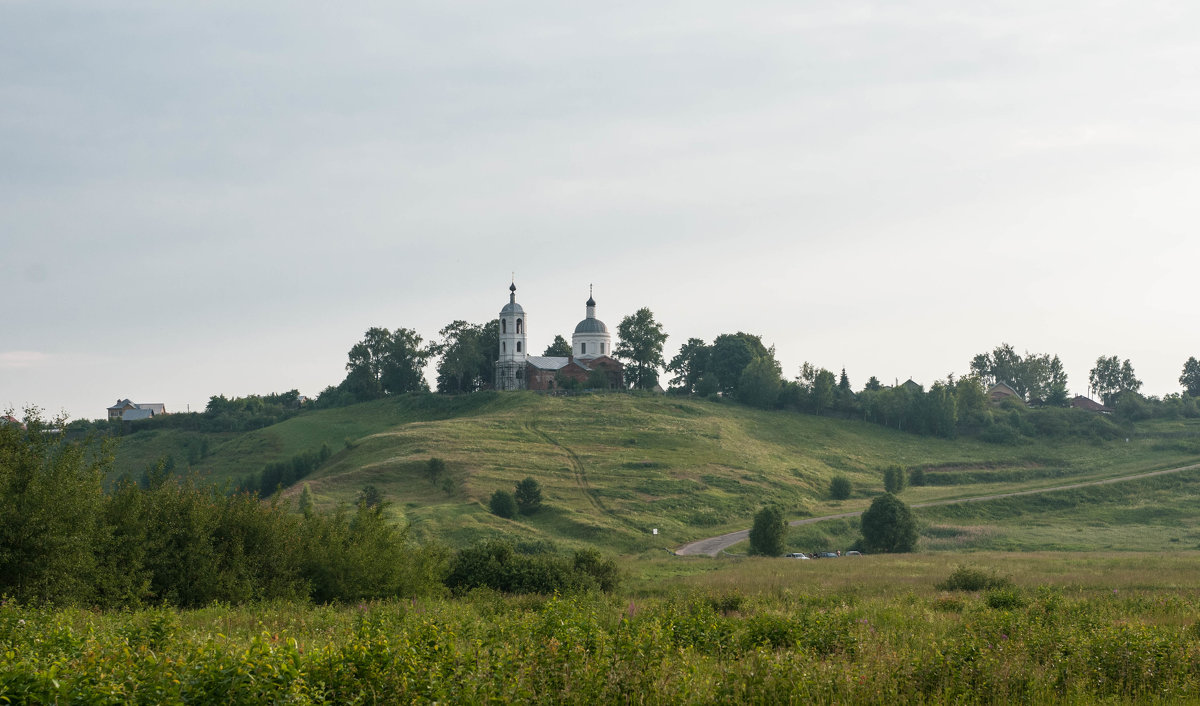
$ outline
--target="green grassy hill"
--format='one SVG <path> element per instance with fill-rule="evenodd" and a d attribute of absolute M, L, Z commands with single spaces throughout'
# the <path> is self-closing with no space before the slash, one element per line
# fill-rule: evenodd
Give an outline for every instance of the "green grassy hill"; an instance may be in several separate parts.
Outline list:
<path fill-rule="evenodd" d="M 532 393 L 486 393 L 457 397 L 414 395 L 308 413 L 251 433 L 202 434 L 175 430 L 143 431 L 121 440 L 116 471 L 135 475 L 164 455 L 219 484 L 261 471 L 264 465 L 328 445 L 334 455 L 305 480 L 320 507 L 351 501 L 368 484 L 382 490 L 394 513 L 411 523 L 416 539 L 436 539 L 457 546 L 498 534 L 518 541 L 552 540 L 566 544 L 592 544 L 625 554 L 671 548 L 694 539 L 748 527 L 755 512 L 766 503 L 783 506 L 789 519 L 865 508 L 871 497 L 882 492 L 882 469 L 891 464 L 925 468 L 932 484 L 904 491 L 908 503 L 1051 485 L 1178 465 L 1200 458 L 1200 425 L 1183 421 L 1141 427 L 1129 441 L 1039 440 L 1016 445 L 930 439 L 863 423 L 679 398 L 620 395 L 549 397 Z M 1035 532 L 996 542 L 997 531 L 977 529 L 982 525 L 1028 525 L 1018 510 L 984 523 L 975 514 L 987 508 L 932 510 L 927 530 L 943 538 L 943 549 L 971 546 L 956 529 L 986 539 L 977 548 L 1006 548 Z M 496 489 L 510 489 L 526 475 L 543 484 L 545 507 L 532 517 L 506 520 L 490 514 L 486 501 Z M 814 528 L 794 537 L 799 548 L 818 540 L 822 532 L 840 541 L 855 523 Z M 829 501 L 829 480 L 839 473 L 851 479 L 855 489 L 852 499 Z M 1052 528 L 1057 538 L 1087 524 L 1087 513 Z M 425 472 L 430 457 L 446 461 L 446 476 L 432 481 Z M 1128 499 L 1119 489 L 1099 491 L 1102 503 Z M 1034 499 L 1010 500 L 1009 506 L 1036 503 Z M 299 485 L 285 491 L 286 498 L 299 494 Z M 932 549 L 940 537 L 926 534 Z"/>

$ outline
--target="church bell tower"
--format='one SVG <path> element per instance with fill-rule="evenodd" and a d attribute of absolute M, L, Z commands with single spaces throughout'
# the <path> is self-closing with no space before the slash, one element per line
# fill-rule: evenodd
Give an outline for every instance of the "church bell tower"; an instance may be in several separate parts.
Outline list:
<path fill-rule="evenodd" d="M 525 369 L 527 350 L 527 320 L 524 310 L 515 300 L 515 282 L 510 285 L 510 301 L 501 310 L 499 316 L 499 350 L 496 365 L 495 384 L 496 390 L 514 390 L 526 388 Z"/>

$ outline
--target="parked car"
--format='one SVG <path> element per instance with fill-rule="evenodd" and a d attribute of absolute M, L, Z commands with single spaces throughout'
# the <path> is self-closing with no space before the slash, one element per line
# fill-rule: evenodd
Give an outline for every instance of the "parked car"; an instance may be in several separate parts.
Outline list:
<path fill-rule="evenodd" d="M 807 560 L 811 558 L 804 553 L 798 552 L 794 552 L 786 555 L 786 558 L 790 558 Z"/>
<path fill-rule="evenodd" d="M 862 556 L 864 555 L 860 552 L 855 550 L 852 550 L 845 552 L 844 556 Z"/>
<path fill-rule="evenodd" d="M 819 558 L 839 558 L 838 554 L 834 552 L 823 552 L 819 554 Z"/>

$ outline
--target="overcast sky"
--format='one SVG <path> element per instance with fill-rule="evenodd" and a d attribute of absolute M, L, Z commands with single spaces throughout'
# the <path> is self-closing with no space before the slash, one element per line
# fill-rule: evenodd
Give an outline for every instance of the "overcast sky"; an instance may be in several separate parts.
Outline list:
<path fill-rule="evenodd" d="M 488 322 L 506 302 L 511 272 L 529 319 L 530 349 L 540 352 L 557 333 L 569 338 L 594 282 L 599 317 L 610 325 L 647 306 L 668 332 L 668 359 L 686 339 L 744 330 L 773 345 L 789 379 L 804 361 L 848 373 L 856 390 L 871 376 L 928 383 L 967 370 L 971 356 L 1007 341 L 1019 351 L 1060 354 L 1074 393 L 1086 393 L 1088 371 L 1101 354 L 1130 358 L 1147 394 L 1176 393 L 1183 361 L 1200 352 L 1196 307 L 1200 165 L 1200 4 L 1179 2 L 509 2 L 203 2 L 0 0 L 0 405 L 96 419 L 119 398 L 201 410 L 210 396 L 297 390 L 312 396 L 343 379 L 347 351 L 370 326 L 414 328 L 428 340 L 453 319 Z"/>

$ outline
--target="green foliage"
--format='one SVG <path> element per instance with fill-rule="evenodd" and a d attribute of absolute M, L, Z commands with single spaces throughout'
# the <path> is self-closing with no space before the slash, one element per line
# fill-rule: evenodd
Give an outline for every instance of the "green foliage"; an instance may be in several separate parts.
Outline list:
<path fill-rule="evenodd" d="M 954 569 L 946 579 L 935 584 L 936 588 L 941 591 L 963 591 L 974 592 L 994 589 L 1009 588 L 1012 581 L 993 572 L 967 565 L 956 565 Z"/>
<path fill-rule="evenodd" d="M 431 457 L 426 464 L 425 472 L 428 479 L 431 483 L 436 483 L 442 478 L 446 471 L 446 464 L 443 459 L 436 457 Z"/>
<path fill-rule="evenodd" d="M 561 335 L 556 334 L 551 344 L 543 351 L 543 356 L 552 357 L 568 357 L 572 355 L 570 343 Z"/>
<path fill-rule="evenodd" d="M 1089 373 L 1089 385 L 1102 399 L 1106 405 L 1113 406 L 1122 394 L 1130 392 L 1136 393 L 1140 388 L 1142 384 L 1136 377 L 1130 361 L 1126 359 L 1122 364 L 1116 355 L 1107 357 L 1102 356 L 1097 359 L 1095 367 Z"/>
<path fill-rule="evenodd" d="M 972 374 L 990 384 L 1003 383 L 1009 386 L 1021 396 L 1022 400 L 1043 402 L 1055 406 L 1064 406 L 1067 401 L 1067 376 L 1058 355 L 1026 353 L 1024 357 L 1016 353 L 1011 345 L 1002 342 L 991 354 L 983 353 L 976 356 L 971 363 Z"/>
<path fill-rule="evenodd" d="M 762 509 L 755 515 L 752 528 L 749 533 L 749 554 L 764 556 L 778 556 L 784 553 L 784 542 L 787 530 L 787 524 L 781 511 L 777 507 L 769 506 Z"/>
<path fill-rule="evenodd" d="M 499 320 L 495 319 L 485 324 L 473 324 L 460 320 L 450 323 L 439 332 L 440 340 L 430 347 L 430 354 L 440 356 L 437 368 L 437 391 L 444 393 L 468 393 L 489 387 L 494 384 L 495 369 L 494 365 L 499 349 Z"/>
<path fill-rule="evenodd" d="M 135 606 L 153 603 L 198 607 L 218 600 L 233 603 L 273 599 L 347 600 L 425 593 L 441 582 L 436 551 L 408 549 L 403 530 L 384 520 L 381 508 L 362 504 L 351 518 L 344 509 L 328 517 L 309 510 L 298 516 L 276 500 L 265 504 L 249 493 L 227 495 L 214 486 L 169 475 L 164 462 L 149 471 L 144 489 L 128 481 L 118 482 L 107 496 L 100 487 L 100 473 L 107 460 L 102 447 L 65 441 L 45 431 L 42 421 L 30 417 L 27 432 L 15 426 L 0 427 L 0 491 L 5 502 L 0 505 L 0 593 L 35 602 L 67 603 L 80 602 L 106 606 Z"/>
<path fill-rule="evenodd" d="M 411 596 L 431 593 L 444 574 L 446 561 L 445 553 L 436 546 L 413 550 L 406 546 L 406 530 L 386 521 L 381 505 L 371 506 L 361 503 L 351 512 L 343 505 L 332 514 L 304 517 L 299 549 L 301 558 L 300 572 L 310 587 L 312 600 L 319 602 L 368 600 L 396 596 Z"/>
<path fill-rule="evenodd" d="M 852 493 L 852 483 L 849 478 L 843 475 L 837 475 L 830 480 L 829 489 L 829 494 L 832 499 L 837 500 L 844 500 L 849 499 Z"/>
<path fill-rule="evenodd" d="M 1194 356 L 1188 358 L 1183 367 L 1179 381 L 1180 385 L 1184 387 L 1186 393 L 1192 397 L 1200 397 L 1200 362 Z"/>
<path fill-rule="evenodd" d="M 517 484 L 513 495 L 517 506 L 521 514 L 529 515 L 534 513 L 540 509 L 542 502 L 542 490 L 540 485 L 537 480 L 531 477 L 527 477 Z"/>
<path fill-rule="evenodd" d="M 990 590 L 986 593 L 985 602 L 988 607 L 999 610 L 1010 610 L 1022 608 L 1027 604 L 1026 598 L 1022 592 L 1015 588 L 1011 587 L 998 587 Z"/>
<path fill-rule="evenodd" d="M 516 500 L 513 493 L 502 489 L 498 489 L 492 495 L 489 502 L 489 508 L 492 513 L 503 518 L 510 519 L 516 516 L 518 512 L 518 508 Z"/>
<path fill-rule="evenodd" d="M 861 529 L 865 547 L 869 552 L 898 553 L 911 552 L 915 547 L 918 537 L 915 517 L 907 506 L 890 492 L 873 499 L 871 506 L 861 515 Z"/>
<path fill-rule="evenodd" d="M 366 485 L 360 490 L 355 502 L 355 506 L 364 506 L 368 508 L 375 508 L 382 507 L 385 503 L 383 495 L 379 489 L 373 485 Z"/>
<path fill-rule="evenodd" d="M 71 601 L 87 598 L 97 569 L 93 543 L 107 534 L 102 521 L 103 505 L 101 480 L 111 460 L 104 446 L 92 440 L 76 443 L 65 442 L 52 428 L 60 427 L 64 420 L 46 424 L 33 409 L 25 411 L 24 428 L 17 424 L 0 424 L 0 595 L 6 594 L 22 600 Z"/>
<path fill-rule="evenodd" d="M 371 602 L 341 607 L 269 603 L 240 609 L 217 605 L 184 612 L 163 608 L 120 612 L 50 611 L 9 602 L 0 607 L 0 701 L 15 703 L 373 703 L 377 702 L 500 703 L 1192 703 L 1200 699 L 1193 617 L 1200 608 L 1193 592 L 1162 591 L 1098 595 L 1012 588 L 992 591 L 983 596 L 902 594 L 863 599 L 852 593 L 781 592 L 741 597 L 721 593 L 618 600 L 605 595 L 509 596 L 484 588 L 458 598 Z"/>
<path fill-rule="evenodd" d="M 303 515 L 308 516 L 312 514 L 315 510 L 315 505 L 309 485 L 305 482 L 298 503 L 298 508 Z"/>
<path fill-rule="evenodd" d="M 717 392 L 714 376 L 708 375 L 711 355 L 711 349 L 702 339 L 690 338 L 665 368 L 675 374 L 670 383 L 673 389 L 690 394 L 707 395 Z M 699 389 L 700 381 L 707 376 L 703 391 Z"/>
<path fill-rule="evenodd" d="M 781 368 L 774 356 L 773 348 L 765 355 L 755 356 L 742 372 L 738 384 L 738 400 L 751 406 L 768 409 L 776 406 L 782 385 Z"/>
<path fill-rule="evenodd" d="M 654 388 L 658 381 L 658 370 L 665 366 L 662 354 L 663 346 L 668 336 L 663 331 L 661 324 L 655 321 L 650 309 L 643 307 L 633 314 L 622 319 L 617 328 L 619 339 L 613 350 L 614 357 L 626 361 L 625 372 L 625 382 L 635 389 L 649 390 Z"/>
<path fill-rule="evenodd" d="M 243 490 L 256 493 L 263 498 L 267 498 L 282 488 L 290 487 L 315 471 L 331 457 L 332 452 L 328 444 L 323 444 L 318 450 L 303 452 L 283 461 L 267 464 L 256 479 L 252 477 L 243 479 L 239 486 Z"/>
<path fill-rule="evenodd" d="M 910 470 L 908 476 L 908 484 L 915 487 L 925 486 L 927 481 L 925 470 L 922 468 L 918 467 Z"/>
<path fill-rule="evenodd" d="M 619 573 L 612 559 L 604 559 L 595 549 L 576 552 L 570 559 L 552 554 L 524 555 L 515 552 L 511 544 L 497 540 L 489 540 L 458 552 L 452 561 L 445 579 L 446 586 L 457 595 L 476 589 L 485 588 L 513 594 L 539 593 L 544 594 L 582 592 L 590 590 L 613 591 L 619 583 Z"/>
<path fill-rule="evenodd" d="M 350 395 L 358 402 L 408 392 L 429 390 L 423 372 L 425 364 L 438 348 L 422 345 L 422 338 L 412 329 L 398 328 L 394 333 L 385 328 L 372 327 L 365 333 L 364 338 L 350 349 L 346 366 L 347 376 L 339 386 L 340 390 Z"/>
<path fill-rule="evenodd" d="M 903 467 L 893 465 L 888 467 L 884 471 L 883 476 L 884 486 L 887 493 L 897 494 L 905 489 L 907 478 Z"/>
<path fill-rule="evenodd" d="M 739 332 L 735 334 L 722 334 L 716 337 L 708 353 L 708 365 L 704 373 L 713 375 L 721 393 L 737 398 L 743 371 L 756 357 L 765 358 L 771 354 L 761 341 L 759 336 Z"/>

